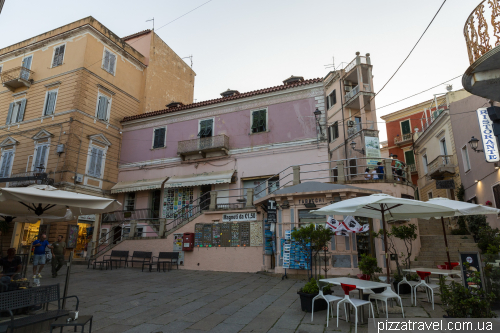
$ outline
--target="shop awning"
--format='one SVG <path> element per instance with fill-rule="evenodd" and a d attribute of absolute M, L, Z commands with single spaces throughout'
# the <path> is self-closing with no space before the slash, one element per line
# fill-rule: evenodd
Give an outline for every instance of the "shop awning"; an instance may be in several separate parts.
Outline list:
<path fill-rule="evenodd" d="M 120 182 L 115 185 L 111 188 L 111 193 L 118 193 L 133 192 L 147 190 L 156 189 L 160 189 L 162 182 L 168 177 L 164 177 L 160 178 L 150 179 L 146 179 L 131 181 L 126 181 Z"/>
<path fill-rule="evenodd" d="M 190 187 L 211 184 L 215 184 L 230 183 L 235 170 L 229 170 L 223 171 L 211 172 L 196 174 L 181 176 L 174 176 L 169 179 L 165 184 L 165 188 Z"/>

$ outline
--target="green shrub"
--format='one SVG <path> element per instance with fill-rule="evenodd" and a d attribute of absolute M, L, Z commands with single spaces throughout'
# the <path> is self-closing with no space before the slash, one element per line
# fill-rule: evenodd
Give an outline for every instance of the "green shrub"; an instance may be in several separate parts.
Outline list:
<path fill-rule="evenodd" d="M 375 279 L 374 274 L 375 273 L 382 273 L 382 269 L 377 265 L 377 259 L 369 255 L 363 254 L 361 254 L 361 258 L 358 264 L 358 266 L 362 273 L 370 276 L 373 281 Z"/>
<path fill-rule="evenodd" d="M 312 278 L 299 290 L 302 292 L 310 294 L 317 294 L 319 293 L 319 289 L 317 283 L 317 281 L 313 278 Z M 326 286 L 328 287 L 323 288 L 323 292 L 326 293 L 331 291 L 331 285 Z M 319 279 L 323 279 L 323 276 L 319 275 Z"/>
<path fill-rule="evenodd" d="M 489 225 L 486 220 L 486 216 L 484 215 L 472 215 L 466 217 L 468 228 L 469 231 L 474 235 L 478 235 L 480 230 L 480 228 L 489 226 Z"/>
<path fill-rule="evenodd" d="M 489 225 L 480 228 L 477 237 L 478 241 L 477 245 L 483 254 L 487 253 L 490 246 L 494 249 L 498 249 L 500 246 L 500 237 L 496 235 L 498 234 L 500 230 L 497 228 L 493 229 Z M 495 250 L 490 250 L 491 253 L 495 252 Z"/>

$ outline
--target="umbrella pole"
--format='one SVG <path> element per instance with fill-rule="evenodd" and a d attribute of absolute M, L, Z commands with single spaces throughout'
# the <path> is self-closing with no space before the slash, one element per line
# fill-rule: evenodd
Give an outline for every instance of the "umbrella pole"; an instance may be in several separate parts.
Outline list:
<path fill-rule="evenodd" d="M 382 204 L 381 207 L 382 219 L 382 223 L 384 234 L 384 239 L 385 255 L 386 267 L 387 279 L 387 283 L 390 283 L 390 270 L 388 257 L 387 250 L 388 249 L 387 238 L 386 227 L 385 222 L 384 209 Z"/>
<path fill-rule="evenodd" d="M 451 270 L 451 262 L 449 252 L 448 246 L 446 233 L 445 228 L 444 219 L 441 215 L 441 219 L 442 225 L 444 238 L 446 250 L 448 260 L 448 264 Z"/>

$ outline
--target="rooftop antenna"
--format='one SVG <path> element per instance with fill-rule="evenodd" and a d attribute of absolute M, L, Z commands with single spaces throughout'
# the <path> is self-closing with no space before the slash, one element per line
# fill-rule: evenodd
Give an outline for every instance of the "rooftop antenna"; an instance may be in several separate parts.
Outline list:
<path fill-rule="evenodd" d="M 145 21 L 147 22 L 152 21 L 153 23 L 153 32 L 154 30 L 154 16 L 152 19 Z"/>
<path fill-rule="evenodd" d="M 333 68 L 333 70 L 335 70 L 334 57 L 333 55 L 332 58 L 332 63 L 330 64 L 324 65 L 325 69 L 329 68 Z"/>
<path fill-rule="evenodd" d="M 154 36 L 154 16 L 152 19 L 145 21 L 147 22 L 152 21 L 153 23 L 153 37 L 152 35 L 153 41 L 153 55 L 155 55 L 155 51 Z"/>
<path fill-rule="evenodd" d="M 193 55 L 190 55 L 190 56 L 182 58 L 180 59 L 184 59 L 189 58 L 190 60 L 191 65 L 190 66 L 192 69 L 193 65 Z"/>

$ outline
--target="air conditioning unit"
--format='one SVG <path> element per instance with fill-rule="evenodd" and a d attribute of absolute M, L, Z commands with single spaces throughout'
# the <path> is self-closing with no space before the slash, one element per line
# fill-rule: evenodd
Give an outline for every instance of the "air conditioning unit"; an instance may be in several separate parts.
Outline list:
<path fill-rule="evenodd" d="M 345 90 L 346 92 L 350 92 L 352 90 L 352 86 L 345 86 Z"/>
<path fill-rule="evenodd" d="M 76 182 L 82 183 L 83 181 L 83 175 L 81 174 L 76 174 L 75 179 Z"/>
<path fill-rule="evenodd" d="M 353 120 L 348 120 L 347 122 L 347 126 L 350 127 L 354 127 L 355 123 Z"/>

